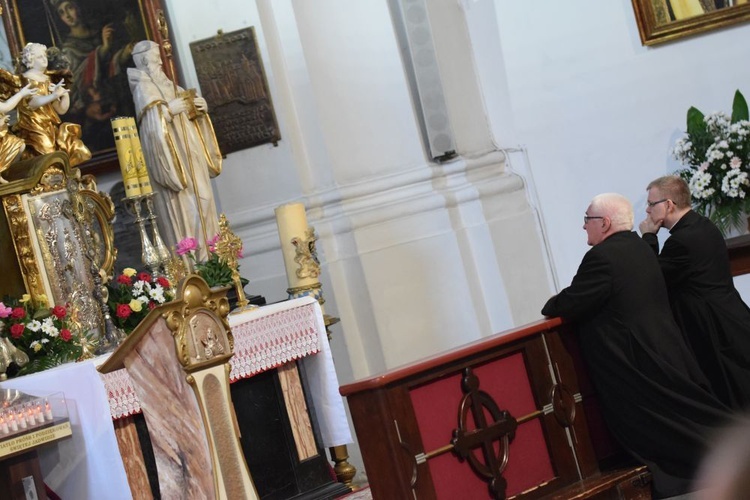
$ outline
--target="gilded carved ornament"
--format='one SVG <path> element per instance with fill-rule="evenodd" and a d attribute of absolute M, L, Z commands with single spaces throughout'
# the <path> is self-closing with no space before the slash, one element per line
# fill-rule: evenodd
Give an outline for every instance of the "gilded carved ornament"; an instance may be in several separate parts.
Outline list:
<path fill-rule="evenodd" d="M 46 296 L 40 269 L 35 258 L 32 246 L 32 236 L 29 229 L 29 223 L 27 215 L 23 207 L 21 195 L 16 194 L 3 197 L 3 205 L 8 222 L 16 255 L 26 288 L 36 304 L 42 296 Z"/>
<path fill-rule="evenodd" d="M 291 241 L 295 248 L 295 255 L 294 260 L 298 267 L 296 271 L 296 276 L 301 279 L 312 278 L 317 278 L 320 274 L 320 265 L 316 249 L 316 242 L 318 238 L 315 232 L 314 228 L 310 227 L 305 230 L 304 238 L 294 237 Z"/>

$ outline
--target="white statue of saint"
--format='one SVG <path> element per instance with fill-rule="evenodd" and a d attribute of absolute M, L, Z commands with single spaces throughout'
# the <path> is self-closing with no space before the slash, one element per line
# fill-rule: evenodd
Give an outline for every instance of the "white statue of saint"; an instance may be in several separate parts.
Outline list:
<path fill-rule="evenodd" d="M 158 44 L 147 40 L 136 43 L 133 49 L 133 59 L 137 68 L 128 68 L 128 78 L 135 106 L 144 156 L 155 190 L 160 193 L 155 199 L 158 207 L 160 227 L 171 245 L 187 237 L 192 237 L 204 242 L 219 233 L 218 220 L 210 178 L 221 173 L 222 159 L 208 115 L 206 101 L 201 96 L 189 95 L 173 83 L 164 72 Z M 197 257 L 202 260 L 208 257 L 206 245 L 202 244 Z M 201 227 L 201 219 L 196 198 L 196 191 L 200 202 L 200 206 L 205 227 Z"/>

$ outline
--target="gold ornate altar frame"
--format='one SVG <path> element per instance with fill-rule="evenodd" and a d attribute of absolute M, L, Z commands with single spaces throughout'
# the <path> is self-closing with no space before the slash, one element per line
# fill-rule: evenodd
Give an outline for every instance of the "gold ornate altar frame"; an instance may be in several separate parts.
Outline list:
<path fill-rule="evenodd" d="M 114 216 L 114 207 L 109 197 L 96 191 L 96 183 L 92 176 L 82 176 L 77 168 L 71 168 L 66 153 L 57 152 L 11 165 L 5 176 L 9 183 L 0 185 L 0 198 L 4 207 L 0 218 L 0 256 L 4 265 L 4 279 L 0 281 L 0 296 L 20 297 L 26 293 L 37 306 L 72 303 L 76 321 L 87 330 L 103 332 L 101 304 L 95 299 L 98 274 L 111 274 L 116 256 L 111 221 Z"/>

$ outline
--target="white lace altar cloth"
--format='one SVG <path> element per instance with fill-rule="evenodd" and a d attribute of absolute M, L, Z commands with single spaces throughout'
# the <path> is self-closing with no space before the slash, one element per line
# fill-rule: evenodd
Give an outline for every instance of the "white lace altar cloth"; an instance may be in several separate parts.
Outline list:
<path fill-rule="evenodd" d="M 236 315 L 230 315 L 229 321 L 234 339 L 234 355 L 230 361 L 231 368 L 230 377 L 231 382 L 250 377 L 256 374 L 321 351 L 322 343 L 325 327 L 319 320 L 320 311 L 316 300 L 308 298 L 301 298 L 262 307 Z M 141 408 L 130 377 L 125 368 L 105 374 L 101 374 L 108 396 L 111 414 L 113 420 L 139 413 Z"/>

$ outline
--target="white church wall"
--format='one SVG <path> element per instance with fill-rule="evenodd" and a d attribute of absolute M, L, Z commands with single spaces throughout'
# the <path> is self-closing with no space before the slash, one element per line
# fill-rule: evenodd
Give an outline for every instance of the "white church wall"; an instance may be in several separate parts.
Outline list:
<path fill-rule="evenodd" d="M 527 148 L 560 286 L 568 285 L 586 249 L 581 217 L 591 198 L 601 192 L 619 192 L 630 198 L 635 205 L 636 225 L 645 217 L 645 187 L 651 179 L 674 171 L 679 166 L 670 156 L 670 148 L 684 130 L 687 109 L 693 105 L 706 112 L 721 110 L 729 112 L 734 92 L 738 88 L 750 96 L 750 65 L 742 63 L 747 59 L 746 41 L 750 36 L 750 25 L 742 25 L 648 48 L 641 45 L 630 0 L 603 2 L 599 0 L 584 0 L 573 5 L 550 1 L 530 7 L 527 2 L 495 1 L 517 141 Z"/>

